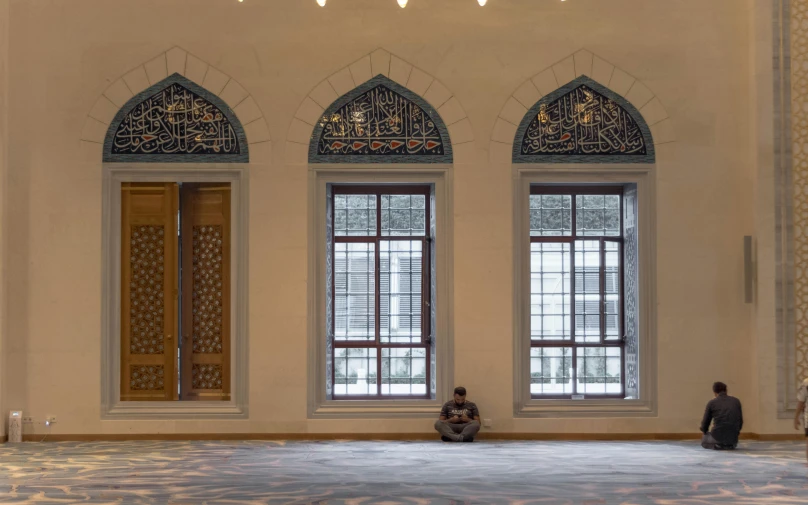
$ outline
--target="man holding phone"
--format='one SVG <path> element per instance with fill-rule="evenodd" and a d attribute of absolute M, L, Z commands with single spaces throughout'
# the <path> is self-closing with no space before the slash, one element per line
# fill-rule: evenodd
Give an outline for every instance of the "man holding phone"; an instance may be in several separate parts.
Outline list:
<path fill-rule="evenodd" d="M 475 436 L 480 429 L 481 425 L 479 412 L 477 406 L 472 402 L 466 400 L 466 389 L 463 387 L 458 387 L 454 389 L 454 399 L 444 404 L 441 411 L 439 420 L 435 424 L 435 429 L 441 434 L 441 439 L 445 442 L 473 442 Z"/>

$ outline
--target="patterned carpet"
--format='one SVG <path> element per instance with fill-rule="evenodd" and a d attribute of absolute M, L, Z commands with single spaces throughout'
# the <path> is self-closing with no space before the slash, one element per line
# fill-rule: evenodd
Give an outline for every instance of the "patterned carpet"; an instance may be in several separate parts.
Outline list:
<path fill-rule="evenodd" d="M 694 442 L 478 442 L 471 444 L 446 444 L 439 442 L 336 442 L 154 442 L 34 443 L 0 445 L 0 503 L 253 504 L 383 505 L 548 504 L 590 505 L 611 504 L 634 505 L 645 504 L 672 505 L 739 504 L 780 505 L 808 503 L 808 484 L 803 443 L 746 442 L 737 452 L 704 451 Z"/>

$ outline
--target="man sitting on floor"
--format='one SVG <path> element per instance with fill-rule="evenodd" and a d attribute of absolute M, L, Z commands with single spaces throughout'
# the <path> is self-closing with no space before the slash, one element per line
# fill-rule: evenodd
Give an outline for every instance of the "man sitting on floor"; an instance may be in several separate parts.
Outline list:
<path fill-rule="evenodd" d="M 721 382 L 715 382 L 713 388 L 715 398 L 709 401 L 706 407 L 700 430 L 704 435 L 702 439 L 702 445 L 705 449 L 728 450 L 737 448 L 739 435 L 743 425 L 743 419 L 741 403 L 737 398 L 727 395 L 727 385 Z M 712 420 L 713 426 L 712 431 L 708 431 Z"/>
<path fill-rule="evenodd" d="M 806 441 L 808 441 L 808 378 L 803 380 L 798 391 L 797 397 L 798 403 L 796 409 L 794 423 L 795 429 L 799 430 L 801 421 L 803 422 L 802 426 L 805 431 Z M 808 443 L 806 444 L 806 457 L 808 460 Z"/>
<path fill-rule="evenodd" d="M 441 435 L 441 439 L 445 442 L 455 441 L 456 442 L 473 442 L 475 436 L 480 429 L 480 418 L 477 406 L 472 402 L 466 400 L 466 389 L 463 387 L 458 387 L 454 389 L 454 400 L 446 403 L 442 408 L 439 419 L 435 424 L 435 428 Z"/>

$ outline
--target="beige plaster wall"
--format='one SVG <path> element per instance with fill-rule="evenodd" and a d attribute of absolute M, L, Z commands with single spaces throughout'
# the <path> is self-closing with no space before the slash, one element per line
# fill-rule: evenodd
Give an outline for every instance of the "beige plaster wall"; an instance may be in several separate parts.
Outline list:
<path fill-rule="evenodd" d="M 0 278 L 1 280 L 6 258 L 4 236 L 2 231 L 5 227 L 6 180 L 8 147 L 7 111 L 8 102 L 7 98 L 8 88 L 8 48 L 9 4 L 7 0 L 0 0 Z M 5 357 L 6 319 L 4 282 L 0 282 L 0 438 L 6 434 L 6 407 L 5 396 L 6 381 L 4 377 L 5 373 Z"/>
<path fill-rule="evenodd" d="M 749 122 L 755 118 L 753 76 L 757 67 L 749 49 L 754 27 L 748 3 L 735 0 L 649 2 L 645 0 L 493 0 L 483 9 L 472 0 L 412 0 L 404 11 L 392 0 L 331 0 L 325 9 L 308 0 L 143 0 L 138 2 L 11 0 L 9 173 L 4 237 L 9 245 L 4 282 L 8 291 L 6 405 L 22 408 L 35 417 L 60 416 L 52 433 L 331 432 L 424 432 L 431 429 L 431 419 L 306 420 L 307 226 L 307 169 L 289 143 L 275 140 L 262 163 L 250 166 L 250 419 L 243 421 L 100 421 L 101 151 L 79 140 L 87 114 L 112 81 L 177 45 L 237 80 L 251 94 L 266 119 L 271 139 L 286 139 L 301 101 L 325 78 L 380 46 L 440 80 L 467 112 L 474 140 L 454 170 L 454 321 L 456 382 L 466 385 L 497 432 L 694 432 L 714 380 L 724 380 L 743 401 L 776 392 L 755 375 L 756 353 L 772 343 L 757 334 L 752 306 L 743 304 L 742 236 L 753 232 L 763 207 L 754 205 L 757 154 Z M 503 105 L 525 80 L 583 47 L 643 82 L 660 99 L 672 121 L 676 142 L 657 146 L 658 328 L 658 418 L 513 419 L 512 392 L 512 178 L 510 166 L 489 161 L 489 140 Z M 754 426 L 769 409 L 753 407 L 749 422 Z"/>

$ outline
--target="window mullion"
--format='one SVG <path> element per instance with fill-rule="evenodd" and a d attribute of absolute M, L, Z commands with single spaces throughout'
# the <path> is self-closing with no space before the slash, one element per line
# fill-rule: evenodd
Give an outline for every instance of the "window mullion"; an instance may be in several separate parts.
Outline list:
<path fill-rule="evenodd" d="M 421 242 L 423 254 L 420 277 L 422 284 L 422 295 L 426 302 L 420 306 L 422 319 L 430 317 L 429 311 L 431 292 L 430 275 L 422 270 L 430 271 L 432 260 L 430 256 L 429 218 L 428 207 L 425 222 L 426 236 L 417 234 L 391 235 L 402 226 L 393 226 L 393 213 L 398 220 L 403 219 L 403 211 L 407 211 L 403 201 L 393 201 L 397 195 L 420 195 L 429 206 L 429 191 L 419 187 L 417 192 L 408 187 L 369 186 L 368 185 L 337 187 L 334 194 L 360 195 L 367 199 L 358 210 L 366 210 L 372 223 L 367 223 L 369 229 L 360 236 L 338 236 L 333 239 L 333 243 L 364 243 L 375 248 L 371 254 L 368 250 L 368 261 L 374 261 L 373 269 L 365 274 L 371 277 L 367 280 L 375 285 L 367 291 L 368 298 L 367 305 L 355 308 L 367 312 L 367 325 L 374 324 L 374 329 L 370 340 L 361 341 L 353 340 L 334 342 L 334 347 L 352 349 L 366 348 L 376 360 L 375 366 L 369 370 L 367 388 L 360 392 L 341 393 L 336 396 L 376 398 L 410 397 L 419 398 L 429 394 L 412 396 L 412 392 L 398 392 L 389 384 L 389 391 L 384 393 L 382 374 L 384 359 L 390 363 L 392 356 L 384 357 L 384 352 L 394 350 L 403 355 L 403 350 L 410 350 L 420 348 L 428 348 L 430 344 L 426 341 L 431 331 L 431 320 L 422 320 L 419 325 L 422 337 L 419 341 L 393 342 L 391 330 L 399 327 L 392 324 L 391 313 L 408 320 L 403 322 L 410 328 L 411 334 L 418 330 L 412 326 L 419 307 L 411 306 L 419 294 L 411 291 L 416 281 L 412 276 L 417 267 L 412 261 L 416 252 L 414 248 L 416 242 Z M 390 280 L 396 280 L 396 287 L 400 284 L 398 263 L 403 261 L 403 265 L 409 265 L 409 270 L 403 274 L 409 285 L 391 291 Z M 403 316 L 400 310 L 391 308 L 390 298 L 407 298 L 400 302 L 405 307 L 410 307 Z M 334 291 L 337 278 L 335 273 L 332 277 L 332 311 L 335 315 L 331 323 L 336 324 L 336 297 Z M 430 355 L 426 357 L 426 386 L 428 390 L 430 380 Z M 383 212 L 387 212 L 391 220 L 388 227 L 383 229 Z M 416 207 L 410 202 L 410 220 L 415 219 Z M 337 366 L 333 365 L 332 383 L 336 385 Z M 335 210 L 332 216 L 332 225 L 336 230 L 337 214 Z M 371 386 L 371 376 L 375 374 L 375 393 Z M 404 240 L 410 244 L 409 256 L 407 256 Z M 410 357 L 409 367 L 412 372 L 414 358 Z M 395 270 L 390 261 L 391 257 L 396 258 Z M 400 290 L 406 290 L 408 294 L 401 295 Z M 348 306 L 349 320 L 352 309 Z M 401 232 L 406 234 L 406 228 L 401 228 Z M 331 268 L 337 268 L 335 260 Z M 382 295 L 387 297 L 382 304 Z M 381 282 L 385 283 L 383 292 Z M 336 338 L 335 327 L 332 332 Z M 385 255 L 381 255 L 383 246 Z M 382 204 L 386 202 L 384 211 Z M 385 324 L 384 332 L 381 324 Z M 418 361 L 421 367 L 423 361 Z M 423 374 L 417 380 L 422 380 Z M 375 209 L 371 208 L 375 202 Z"/>
<path fill-rule="evenodd" d="M 326 238 L 331 238 L 330 256 L 331 262 L 331 284 L 328 288 L 331 294 L 330 303 L 331 316 L 330 327 L 330 336 L 332 347 L 332 355 L 330 359 L 332 360 L 332 371 L 331 384 L 333 389 L 335 382 L 335 369 L 334 362 L 335 358 L 333 355 L 337 343 L 336 334 L 336 269 L 336 242 L 337 244 L 335 229 L 335 219 L 336 211 L 334 203 L 335 194 L 332 189 L 330 201 L 328 203 L 331 207 L 331 236 Z"/>
<path fill-rule="evenodd" d="M 575 224 L 576 220 L 576 200 L 574 194 L 571 199 L 571 232 L 570 253 L 570 293 L 571 297 L 570 310 L 570 328 L 571 344 L 575 346 L 576 338 L 576 274 L 576 263 L 575 259 L 576 249 L 577 232 Z"/>
<path fill-rule="evenodd" d="M 618 256 L 617 269 L 617 280 L 618 300 L 617 304 L 619 329 L 618 327 L 619 342 L 625 342 L 625 323 L 624 319 L 625 315 L 625 309 L 624 305 L 625 301 L 624 292 L 625 287 L 624 282 L 625 268 L 624 255 L 624 242 L 622 237 L 603 237 L 604 259 L 606 254 L 605 249 L 607 243 L 616 244 L 617 248 L 616 252 Z M 606 305 L 605 294 L 605 281 L 604 284 L 604 318 L 606 317 L 605 309 Z M 605 261 L 604 263 L 604 280 L 605 278 Z M 608 341 L 604 339 L 604 343 L 608 343 Z"/>
<path fill-rule="evenodd" d="M 374 332 L 374 341 L 377 346 L 381 344 L 380 330 L 381 318 L 380 319 L 381 297 L 380 287 L 381 279 L 381 260 L 380 256 L 381 239 L 376 237 L 374 248 Z"/>
<path fill-rule="evenodd" d="M 422 343 L 428 346 L 432 346 L 431 323 L 431 266 L 430 262 L 431 250 L 431 238 L 425 237 L 422 241 L 422 265 L 421 280 L 422 290 L 421 309 Z"/>
<path fill-rule="evenodd" d="M 576 241 L 577 237 L 576 228 L 576 204 L 575 195 L 571 199 L 571 206 L 572 210 L 571 215 L 572 222 L 571 227 L 571 232 L 573 240 L 570 244 L 570 273 L 571 271 L 570 288 L 571 299 L 570 308 L 570 327 L 571 343 L 572 395 L 577 394 L 577 366 L 576 321 L 576 282 L 577 278 L 576 265 Z"/>
<path fill-rule="evenodd" d="M 559 242 L 569 244 L 568 270 L 570 277 L 569 295 L 571 299 L 568 315 L 563 319 L 570 322 L 569 339 L 562 345 L 569 348 L 571 362 L 569 367 L 572 383 L 564 397 L 568 398 L 588 393 L 600 398 L 615 398 L 622 395 L 600 392 L 597 387 L 590 391 L 586 386 L 588 374 L 596 377 L 605 376 L 605 370 L 601 370 L 600 351 L 587 362 L 586 347 L 605 349 L 624 348 L 625 342 L 621 339 L 610 340 L 615 329 L 609 329 L 609 324 L 614 323 L 621 334 L 625 331 L 625 316 L 623 238 L 622 233 L 624 228 L 623 201 L 619 201 L 619 223 L 615 222 L 613 201 L 605 201 L 600 209 L 595 198 L 582 209 L 581 228 L 578 227 L 578 203 L 583 204 L 587 195 L 604 195 L 613 200 L 613 195 L 622 196 L 622 188 L 614 186 L 606 187 L 565 187 L 557 186 L 545 187 L 531 185 L 530 195 L 570 195 L 571 201 L 567 211 L 571 221 L 568 235 L 553 237 L 547 235 L 529 236 L 532 251 L 532 243 L 548 243 Z M 584 338 L 589 334 L 587 329 L 596 315 L 599 323 L 598 339 L 589 342 Z M 555 342 L 537 341 L 530 339 L 530 349 L 552 347 Z M 579 300 L 582 311 L 581 316 L 582 341 L 577 339 Z M 542 213 L 541 233 L 556 229 L 553 224 L 546 224 Z M 598 286 L 596 292 L 591 291 L 592 274 L 596 274 Z M 597 225 L 597 210 L 601 211 L 603 222 Z M 598 308 L 597 314 L 588 310 L 596 301 Z M 625 368 L 625 354 L 621 352 L 621 371 Z M 617 249 L 619 260 L 615 266 L 613 249 Z M 582 258 L 576 257 L 579 244 L 582 248 Z M 578 384 L 579 376 L 583 382 L 583 391 Z M 565 213 L 562 209 L 561 218 L 564 227 Z M 597 251 L 586 246 L 598 244 Z M 621 375 L 621 389 L 625 389 L 624 379 Z M 549 398 L 540 392 L 533 396 Z M 606 356 L 606 367 L 612 362 Z M 549 223 L 558 218 L 551 215 Z M 527 302 L 528 308 L 532 302 L 529 298 Z M 533 327 L 528 319 L 528 329 Z M 619 303 L 619 307 L 613 308 L 614 303 Z M 539 207 L 544 209 L 544 200 Z M 527 296 L 533 292 L 529 288 Z M 614 316 L 620 316 L 616 322 Z M 548 209 L 555 209 L 553 204 Z M 533 312 L 528 311 L 529 318 Z"/>
<path fill-rule="evenodd" d="M 624 242 L 620 241 L 618 244 L 618 269 L 619 289 L 618 310 L 620 311 L 618 320 L 620 325 L 619 331 L 620 341 L 625 344 L 625 296 L 624 292 L 625 286 L 624 278 L 625 274 L 624 263 Z"/>
<path fill-rule="evenodd" d="M 606 318 L 605 314 L 606 310 L 605 283 L 605 242 L 602 236 L 599 240 L 599 310 L 600 332 L 600 344 L 604 344 L 606 339 Z"/>
<path fill-rule="evenodd" d="M 428 398 L 431 390 L 432 368 L 432 347 L 434 344 L 432 322 L 432 293 L 431 289 L 432 269 L 432 250 L 433 238 L 431 234 L 432 229 L 431 224 L 431 202 L 430 191 L 427 191 L 424 196 L 425 200 L 424 211 L 424 239 L 422 247 L 422 251 L 423 259 L 421 281 L 423 286 L 422 293 L 421 317 L 422 321 L 422 343 L 426 344 L 425 353 L 425 393 Z"/>
<path fill-rule="evenodd" d="M 374 286 L 375 290 L 375 336 L 377 373 L 376 378 L 377 395 L 381 395 L 382 369 L 382 358 L 381 339 L 380 335 L 381 331 L 380 327 L 381 321 L 380 315 L 381 303 L 381 294 L 380 290 L 381 280 L 381 269 L 380 252 L 382 229 L 381 193 L 376 193 L 376 233 Z"/>

